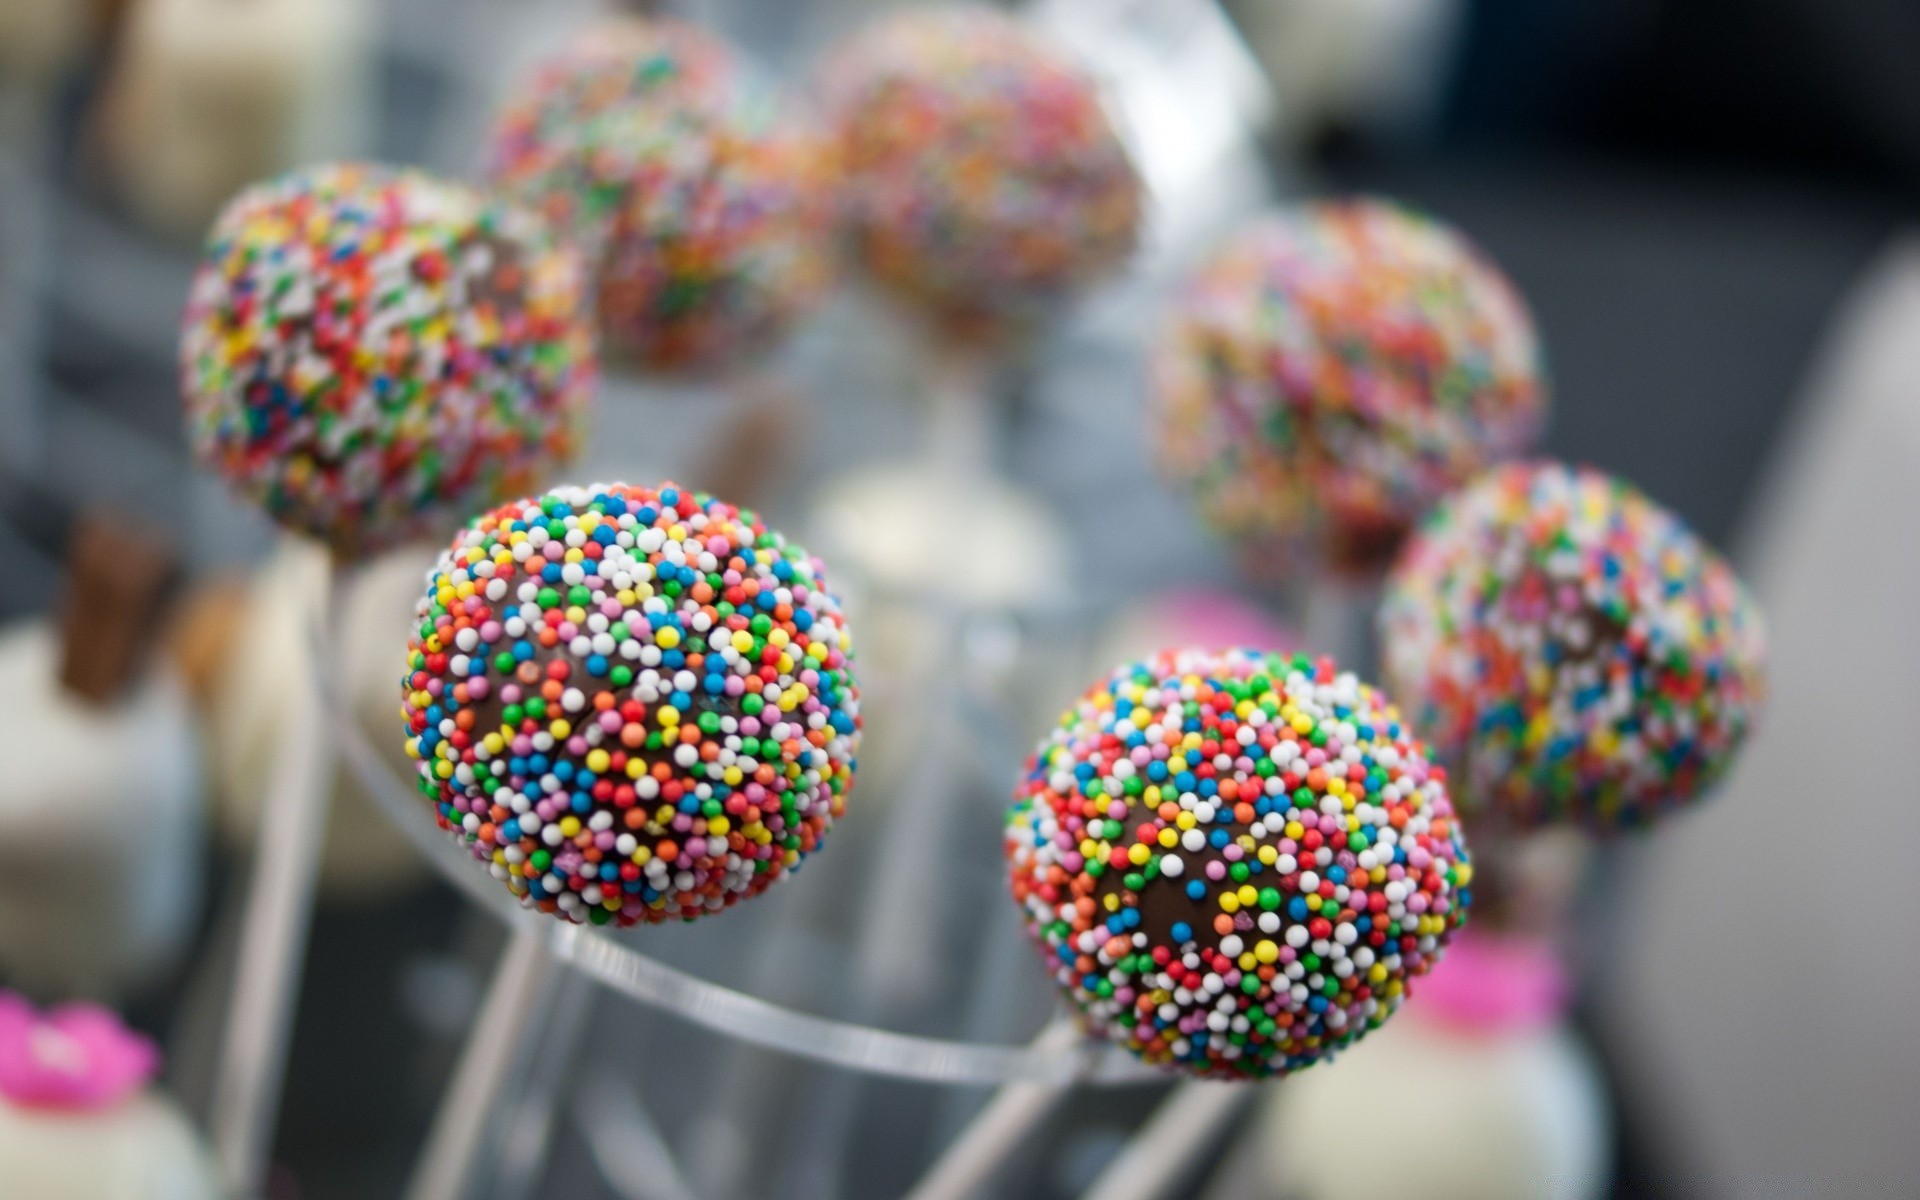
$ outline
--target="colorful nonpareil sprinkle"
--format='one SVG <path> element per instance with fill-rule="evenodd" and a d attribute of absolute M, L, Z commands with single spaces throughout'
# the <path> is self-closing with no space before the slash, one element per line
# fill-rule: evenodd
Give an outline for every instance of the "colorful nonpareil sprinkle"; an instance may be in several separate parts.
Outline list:
<path fill-rule="evenodd" d="M 1221 1077 L 1272 1077 L 1311 1065 L 1377 1027 L 1399 1007 L 1412 978 L 1428 971 L 1466 914 L 1472 871 L 1444 779 L 1379 693 L 1326 661 L 1234 649 L 1166 651 L 1149 661 L 1122 666 L 1069 710 L 1033 756 L 1005 828 L 1012 890 L 1043 958 L 1094 1034 L 1123 1044 L 1149 1062 Z"/>
<path fill-rule="evenodd" d="M 1142 185 L 1088 78 L 1012 18 L 983 8 L 935 8 L 903 10 L 861 31 L 830 57 L 821 85 L 839 140 L 841 219 L 852 254 L 874 281 L 926 308 L 948 333 L 972 340 L 1019 332 L 1051 315 L 1074 290 L 1125 262 L 1135 247 L 1142 210 Z"/>
<path fill-rule="evenodd" d="M 556 246 L 538 219 L 424 174 L 361 163 L 307 168 L 246 190 L 228 205 L 213 229 L 185 311 L 180 365 L 189 436 L 198 455 L 283 524 L 323 539 L 349 559 L 440 526 L 536 484 L 541 473 L 571 452 L 579 410 L 593 391 L 596 372 L 582 266 L 574 255 Z"/>
<path fill-rule="evenodd" d="M 830 277 L 832 209 L 827 138 L 782 111 L 779 96 L 754 81 L 731 48 L 697 27 L 669 18 L 622 17 L 597 24 L 537 67 L 501 108 L 488 150 L 487 175 L 508 194 L 538 209 L 585 250 L 594 265 L 601 332 L 609 349 L 651 371 L 708 372 L 765 349 L 823 294 Z"/>
<path fill-rule="evenodd" d="M 1458 233 L 1433 219 L 1390 203 L 1364 199 L 1306 205 L 1262 217 L 1227 241 L 1187 284 L 1163 326 L 1152 360 L 1156 439 L 1165 473 L 1192 493 L 1205 521 L 1259 553 L 1289 560 L 1305 552 L 1348 572 L 1367 574 L 1384 569 L 1408 530 L 1439 497 L 1495 462 L 1526 452 L 1545 420 L 1540 353 L 1525 303 L 1499 270 Z"/>
<path fill-rule="evenodd" d="M 701 916 L 758 894 L 794 870 L 842 814 L 861 732 L 859 692 L 850 672 L 851 641 L 836 598 L 826 591 L 820 564 L 746 512 L 697 492 L 616 484 L 561 488 L 478 517 L 441 557 L 420 603 L 403 688 L 409 755 L 419 760 L 419 783 L 444 826 L 526 904 L 575 922 L 625 925 Z"/>
<path fill-rule="evenodd" d="M 1439 506 L 1408 545 L 1389 579 L 1380 619 L 1386 677 L 1415 725 L 1452 767 L 1464 803 L 1495 808 L 1525 826 L 1567 821 L 1598 829 L 1640 826 L 1705 792 L 1725 771 L 1756 715 L 1764 690 L 1764 632 L 1758 607 L 1727 563 L 1677 518 L 1627 483 L 1590 469 L 1540 462 L 1500 466 Z"/>

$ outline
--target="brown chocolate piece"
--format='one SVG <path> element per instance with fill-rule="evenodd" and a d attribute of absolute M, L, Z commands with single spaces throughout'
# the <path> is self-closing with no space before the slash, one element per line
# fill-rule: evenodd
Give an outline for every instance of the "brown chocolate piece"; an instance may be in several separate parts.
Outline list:
<path fill-rule="evenodd" d="M 60 680 L 68 689 L 95 704 L 109 704 L 123 694 L 138 675 L 158 637 L 160 618 L 176 575 L 177 560 L 170 544 L 159 534 L 117 514 L 94 510 L 82 513 L 73 526 L 69 540 L 65 588 L 60 607 L 61 651 Z"/>

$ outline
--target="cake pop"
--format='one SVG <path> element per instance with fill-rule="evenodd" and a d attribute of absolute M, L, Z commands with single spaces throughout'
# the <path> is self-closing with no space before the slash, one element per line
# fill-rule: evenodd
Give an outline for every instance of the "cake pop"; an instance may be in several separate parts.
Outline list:
<path fill-rule="evenodd" d="M 1727 563 L 1680 520 L 1625 482 L 1588 468 L 1535 462 L 1500 466 L 1437 507 L 1407 547 L 1389 579 L 1379 619 L 1386 673 L 1393 693 L 1452 770 L 1464 804 L 1497 811 L 1524 827 L 1566 820 L 1600 830 L 1640 826 L 1705 793 L 1725 771 L 1753 720 L 1764 691 L 1764 633 L 1759 609 Z"/>
<path fill-rule="evenodd" d="M 584 276 L 575 256 L 554 244 L 537 218 L 415 171 L 359 163 L 306 168 L 242 192 L 217 220 L 186 306 L 180 368 L 190 436 L 197 455 L 285 525 L 323 539 L 345 560 L 437 527 L 438 523 L 531 486 L 542 471 L 571 450 L 576 413 L 592 389 L 595 373 L 591 332 L 584 318 Z"/>
<path fill-rule="evenodd" d="M 852 645 L 836 598 L 826 591 L 820 564 L 748 513 L 699 492 L 618 484 L 562 488 L 482 514 L 442 554 L 419 605 L 403 687 L 409 751 L 441 824 L 527 904 L 568 920 L 623 925 L 698 917 L 759 893 L 795 869 L 843 812 L 859 739 L 859 693 L 848 668 Z"/>
<path fill-rule="evenodd" d="M 1389 202 L 1361 199 L 1306 205 L 1261 217 L 1226 242 L 1187 283 L 1165 323 L 1152 356 L 1155 434 L 1164 471 L 1192 494 L 1205 521 L 1260 556 L 1317 558 L 1362 577 L 1383 569 L 1410 527 L 1434 501 L 1490 464 L 1526 451 L 1542 428 L 1545 404 L 1539 350 L 1527 308 L 1507 279 L 1460 234 L 1431 218 Z"/>
<path fill-rule="evenodd" d="M 1227 1078 L 1279 1076 L 1317 1062 L 1382 1024 L 1400 1004 L 1413 977 L 1426 973 L 1467 913 L 1472 870 L 1444 781 L 1379 692 L 1322 660 L 1231 650 L 1166 650 L 1150 660 L 1122 666 L 1070 708 L 1033 756 L 1005 828 L 1012 892 L 1044 959 L 1092 1033 L 1123 1044 L 1149 1062 Z"/>
<path fill-rule="evenodd" d="M 59 1197 L 63 1200 L 209 1200 L 224 1195 L 204 1146 L 181 1107 L 149 1085 L 160 1064 L 158 1052 L 148 1039 L 126 1028 L 112 1012 L 91 1004 L 72 1004 L 41 1013 L 13 992 L 0 991 L 0 1174 L 11 1197 Z"/>
<path fill-rule="evenodd" d="M 710 371 L 764 348 L 822 295 L 829 278 L 831 207 L 826 139 L 781 112 L 777 96 L 755 82 L 731 48 L 699 28 L 671 18 L 627 16 L 597 23 L 539 65 L 504 102 L 488 145 L 486 174 L 504 192 L 536 208 L 586 250 L 596 269 L 599 322 L 607 347 L 654 371 Z"/>
<path fill-rule="evenodd" d="M 930 7 L 894 13 L 861 31 L 829 58 L 821 85 L 838 140 L 840 217 L 853 258 L 878 284 L 928 310 L 941 330 L 969 341 L 1034 325 L 1078 287 L 1122 264 L 1135 248 L 1143 203 L 1141 182 L 1089 79 L 1014 19 L 984 8 Z"/>
<path fill-rule="evenodd" d="M 1408 1195 L 1474 1197 L 1478 1200 L 1594 1200 L 1610 1194 L 1612 1133 L 1605 1080 L 1567 1015 L 1572 989 L 1556 954 L 1540 940 L 1490 935 L 1478 917 L 1451 945 L 1401 1019 L 1343 1060 L 1340 1071 L 1318 1072 L 1270 1092 L 1246 1137 L 1265 1186 L 1247 1194 L 1273 1200 L 1395 1200 Z M 1377 1103 L 1380 1096 L 1410 1088 L 1447 1101 L 1430 1107 L 1427 1118 L 1385 1140 L 1353 1115 Z M 1364 1173 L 1351 1169 L 1357 1156 L 1367 1161 Z"/>

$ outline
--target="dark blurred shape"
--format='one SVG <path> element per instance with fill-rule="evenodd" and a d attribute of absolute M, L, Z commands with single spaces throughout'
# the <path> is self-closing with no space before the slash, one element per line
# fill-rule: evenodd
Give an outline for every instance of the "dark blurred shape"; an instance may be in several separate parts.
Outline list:
<path fill-rule="evenodd" d="M 1454 138 L 1553 142 L 1613 151 L 1641 151 L 1688 163 L 1784 169 L 1798 174 L 1841 175 L 1920 190 L 1920 4 L 1905 0 L 1476 0 L 1470 6 L 1444 131 Z"/>

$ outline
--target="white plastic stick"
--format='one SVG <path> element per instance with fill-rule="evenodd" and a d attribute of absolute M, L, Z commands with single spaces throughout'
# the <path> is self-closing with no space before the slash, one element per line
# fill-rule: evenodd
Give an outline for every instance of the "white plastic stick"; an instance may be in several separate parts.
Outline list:
<path fill-rule="evenodd" d="M 210 1125 L 216 1160 L 230 1192 L 237 1197 L 257 1196 L 264 1187 L 317 884 L 319 861 L 337 764 L 334 744 L 322 707 L 313 670 L 304 670 L 291 679 L 285 738 L 268 779 L 242 924 L 234 982 L 215 1076 Z M 331 574 L 321 619 L 330 621 L 343 588 L 338 570 Z M 303 640 L 301 654 L 312 653 Z"/>
<path fill-rule="evenodd" d="M 494 1108 L 509 1075 L 520 1059 L 555 965 L 542 931 L 523 924 L 515 926 L 510 941 L 497 964 L 484 1001 L 445 1092 L 407 1191 L 407 1200 L 460 1200 L 473 1172 Z"/>
<path fill-rule="evenodd" d="M 1216 1146 L 1218 1132 L 1258 1091 L 1246 1082 L 1188 1081 L 1175 1089 L 1134 1137 L 1083 1194 L 1082 1200 L 1158 1200 L 1185 1179 L 1197 1157 Z"/>
<path fill-rule="evenodd" d="M 945 474 L 959 484 L 992 476 L 995 408 L 990 391 L 993 363 L 982 354 L 958 348 L 937 347 L 930 351 L 927 369 L 928 399 L 928 440 L 924 458 L 931 469 Z"/>
<path fill-rule="evenodd" d="M 577 1095 L 574 1110 L 583 1137 L 604 1181 L 626 1200 L 695 1200 L 697 1194 L 683 1175 L 656 1123 L 646 1112 L 631 1084 L 601 1075 Z"/>
<path fill-rule="evenodd" d="M 1331 656 L 1340 669 L 1367 674 L 1371 665 L 1367 660 L 1372 634 L 1371 626 L 1377 601 L 1377 589 L 1367 584 L 1321 576 L 1312 580 L 1306 597 L 1303 635 L 1312 653 Z"/>
<path fill-rule="evenodd" d="M 1011 1084 L 1002 1086 L 915 1186 L 904 1200 L 967 1200 L 989 1181 L 1011 1153 L 1035 1130 L 1073 1085 L 1065 1082 Z M 1034 1048 L 1063 1049 L 1082 1036 L 1072 1021 L 1063 1019 L 1052 1023 L 1033 1040 Z"/>

